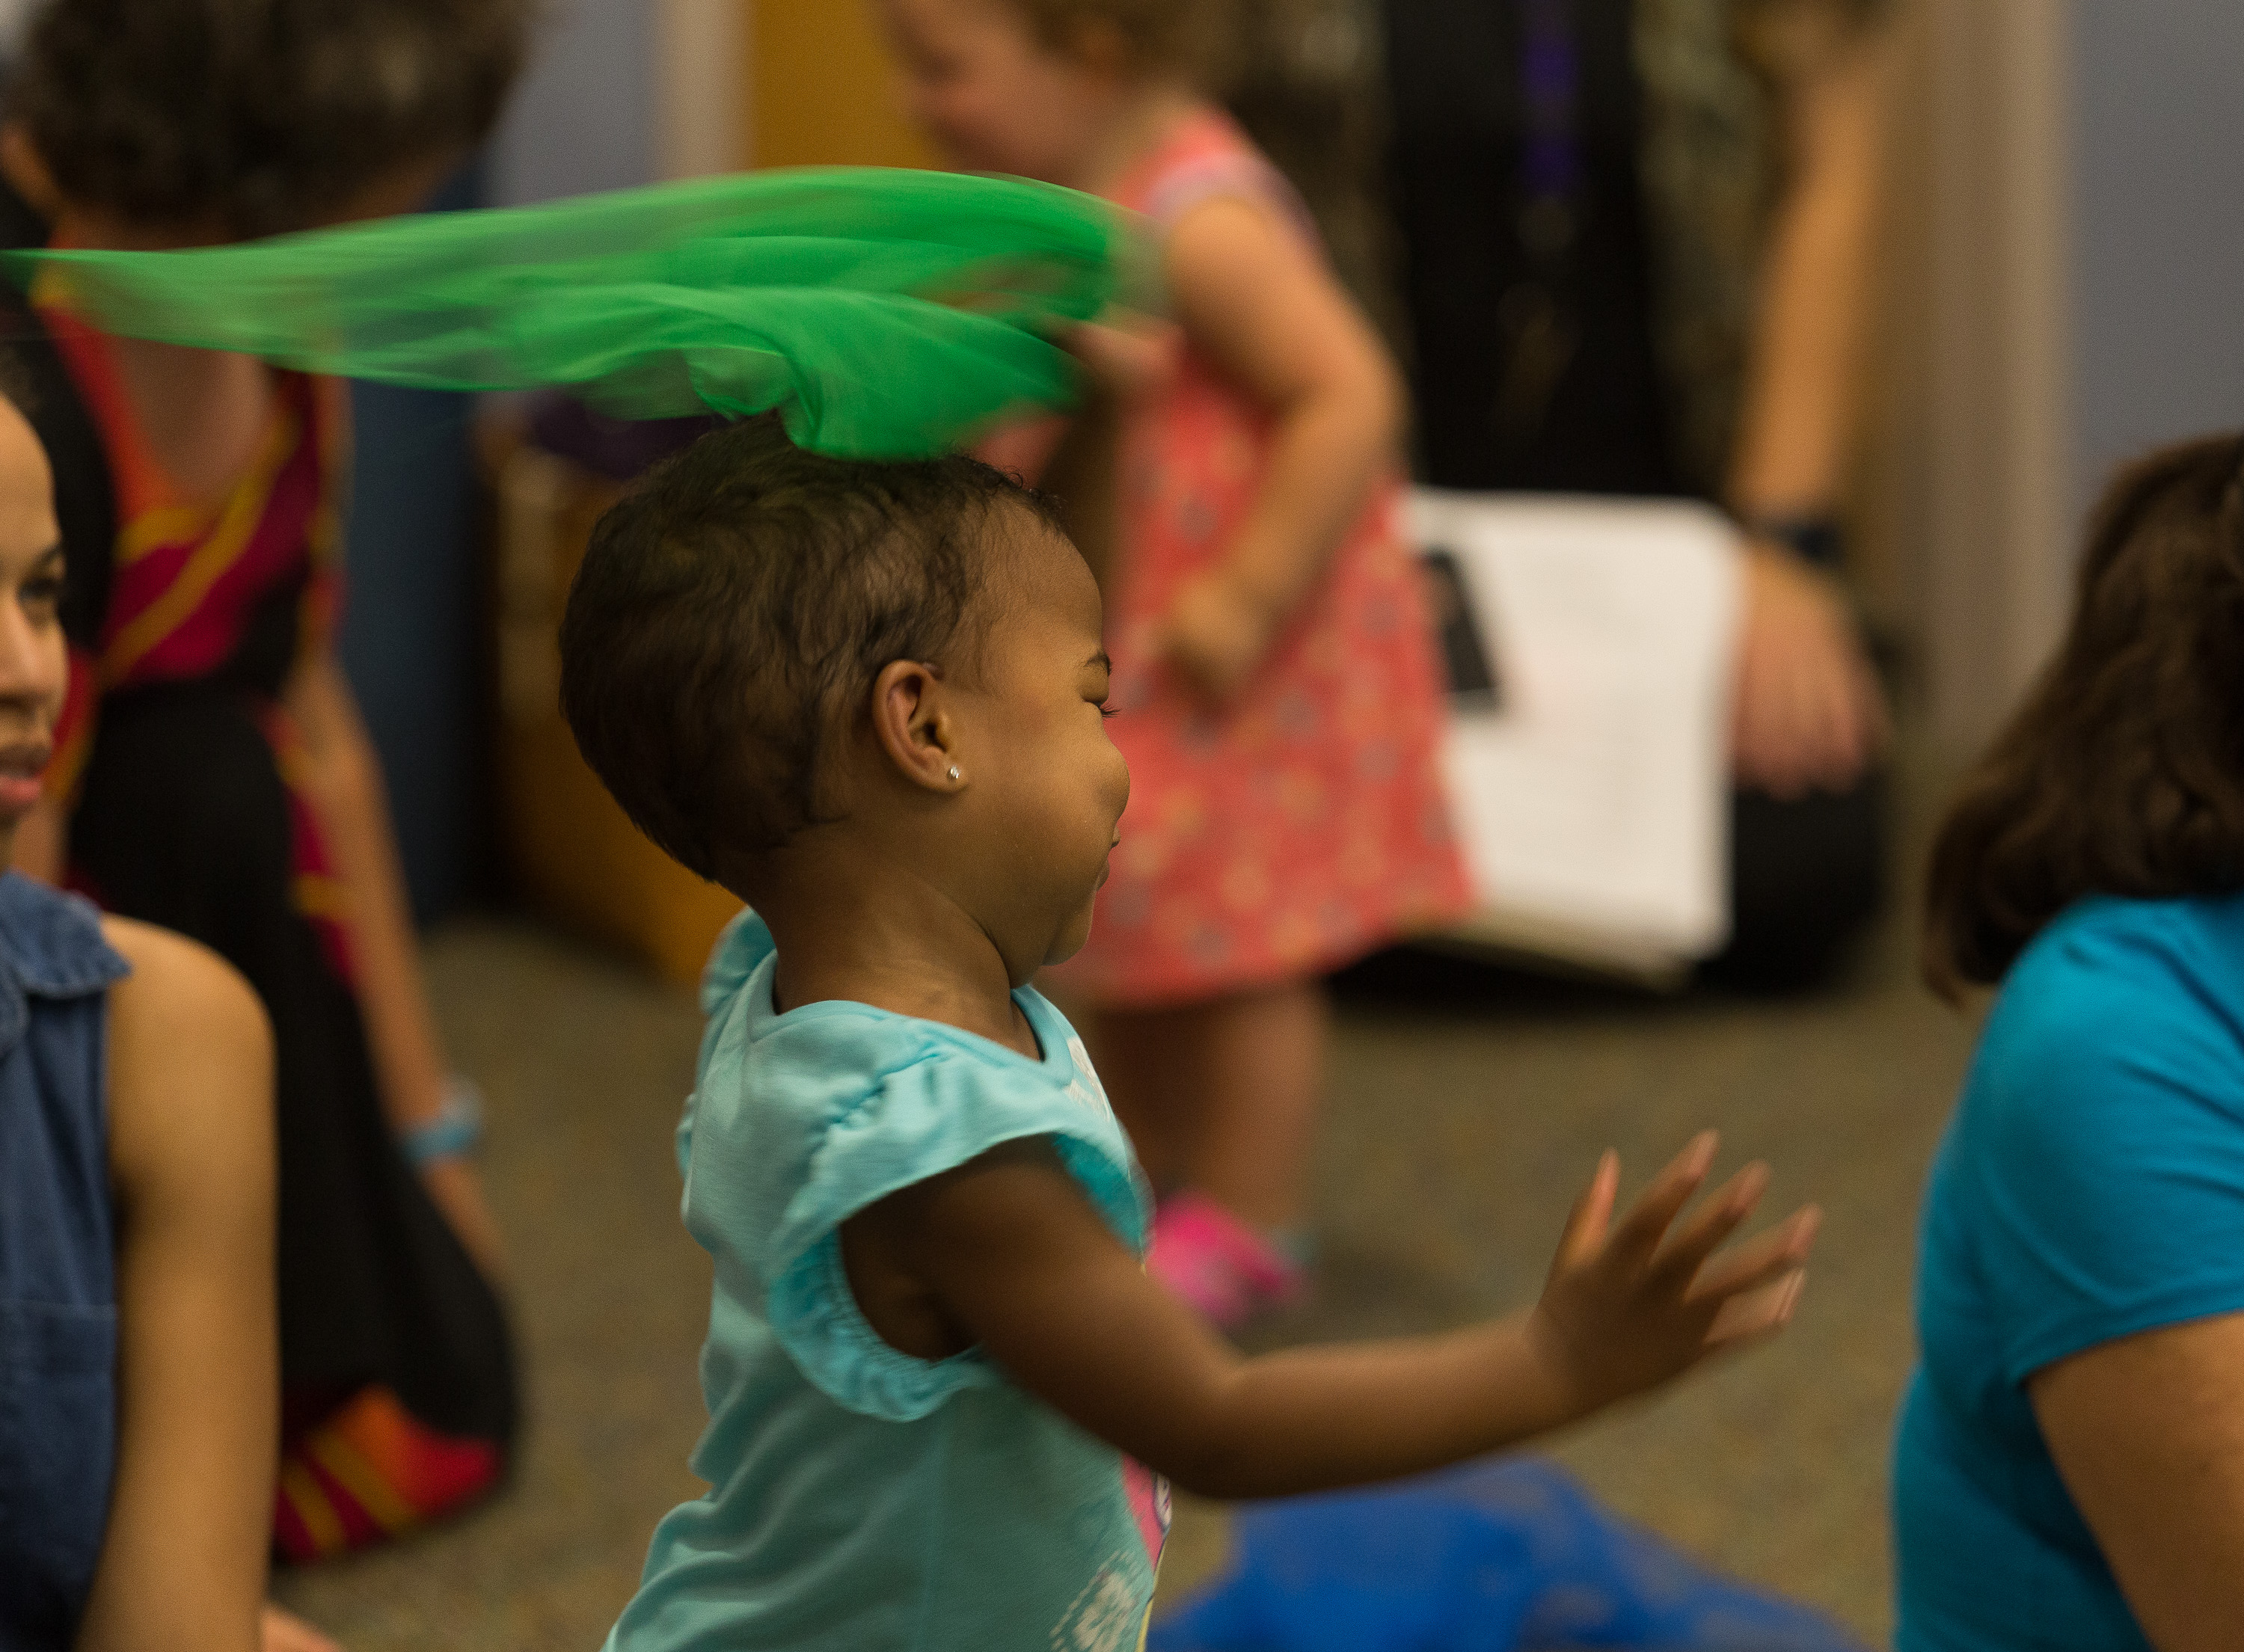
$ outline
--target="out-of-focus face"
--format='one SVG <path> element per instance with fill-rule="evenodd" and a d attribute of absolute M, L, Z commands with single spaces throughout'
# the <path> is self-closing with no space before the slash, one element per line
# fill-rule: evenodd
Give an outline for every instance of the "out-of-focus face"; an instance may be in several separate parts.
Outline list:
<path fill-rule="evenodd" d="M 31 428 L 13 406 L 0 399 L 0 862 L 12 846 L 17 826 L 38 800 L 66 688 L 67 653 L 59 616 L 64 564 L 48 461 Z"/>
<path fill-rule="evenodd" d="M 908 112 L 934 141 L 950 164 L 963 170 L 1010 173 L 1060 183 L 1080 184 L 1085 165 L 1115 105 L 1119 86 L 1116 74 L 1053 48 L 1035 35 L 1025 19 L 999 0 L 877 0 L 898 61 Z"/>

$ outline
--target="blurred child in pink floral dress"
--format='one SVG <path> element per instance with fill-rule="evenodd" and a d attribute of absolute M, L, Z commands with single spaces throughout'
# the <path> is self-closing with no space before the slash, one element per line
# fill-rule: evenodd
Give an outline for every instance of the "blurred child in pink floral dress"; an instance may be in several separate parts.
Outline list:
<path fill-rule="evenodd" d="M 1184 0 L 885 0 L 915 114 L 960 166 L 1033 176 L 1103 194 L 1148 219 L 1182 341 L 1169 370 L 1139 386 L 1111 420 L 1085 418 L 1065 448 L 1099 444 L 1112 496 L 1111 524 L 1081 514 L 1106 488 L 1075 489 L 1078 537 L 1113 542 L 1105 570 L 1117 743 L 1131 765 L 1133 793 L 1090 944 L 1061 980 L 1086 1009 L 1112 1096 L 1161 1194 L 1151 1265 L 1211 1318 L 1232 1325 L 1294 1293 L 1301 1275 L 1303 1203 L 1327 1041 L 1323 974 L 1459 910 L 1467 893 L 1438 771 L 1443 705 L 1416 567 L 1400 535 L 1396 439 L 1403 400 L 1392 363 L 1335 280 L 1293 192 L 1227 118 L 1193 92 L 1187 71 L 1198 10 Z"/>

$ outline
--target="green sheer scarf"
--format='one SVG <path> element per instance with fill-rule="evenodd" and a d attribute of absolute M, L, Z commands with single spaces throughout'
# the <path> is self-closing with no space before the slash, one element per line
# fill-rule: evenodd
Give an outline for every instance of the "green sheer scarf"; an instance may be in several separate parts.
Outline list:
<path fill-rule="evenodd" d="M 526 207 L 407 217 L 206 249 L 170 252 L 56 250 L 6 253 L 8 273 L 111 334 L 253 355 L 287 367 L 456 392 L 564 387 L 612 416 L 649 419 L 712 411 L 735 417 L 777 409 L 798 444 L 837 456 L 903 458 L 949 450 L 1011 415 L 1073 402 L 1076 369 L 1057 338 L 1118 301 L 1138 301 L 1145 266 L 1125 218 L 1096 198 L 1023 180 L 894 169 L 785 170 L 667 185 Z"/>

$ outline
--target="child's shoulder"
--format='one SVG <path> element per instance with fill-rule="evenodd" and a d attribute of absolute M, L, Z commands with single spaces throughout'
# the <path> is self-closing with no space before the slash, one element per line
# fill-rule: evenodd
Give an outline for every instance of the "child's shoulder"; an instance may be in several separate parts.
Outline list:
<path fill-rule="evenodd" d="M 1119 203 L 1163 226 L 1172 226 L 1193 206 L 1216 196 L 1242 198 L 1274 212 L 1289 225 L 1307 230 L 1312 222 L 1295 189 L 1232 118 L 1215 105 L 1202 104 L 1185 114 L 1165 138 L 1127 173 L 1113 192 Z"/>
<path fill-rule="evenodd" d="M 775 952 L 760 921 L 743 917 L 720 941 L 704 985 L 710 1021 L 682 1142 L 688 1226 L 708 1244 L 741 1254 L 763 1278 L 773 1278 L 848 1215 L 896 1189 L 954 1168 L 1007 1141 L 1048 1136 L 1124 1238 L 1139 1244 L 1145 1227 L 1132 1156 L 1079 1040 L 1056 1008 L 1032 990 L 1017 995 L 1040 1045 L 1034 1057 L 948 1025 L 844 1000 L 819 1001 L 776 1014 L 769 993 Z"/>

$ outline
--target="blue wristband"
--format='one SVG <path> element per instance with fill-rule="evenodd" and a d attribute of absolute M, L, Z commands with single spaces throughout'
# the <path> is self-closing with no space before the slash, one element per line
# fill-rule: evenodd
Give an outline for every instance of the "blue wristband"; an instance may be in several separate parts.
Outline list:
<path fill-rule="evenodd" d="M 443 1106 L 434 1117 L 404 1134 L 400 1143 L 408 1160 L 417 1169 L 443 1159 L 464 1157 L 479 1144 L 483 1133 L 483 1104 L 481 1093 L 472 1081 L 456 1074 L 447 1080 Z"/>

